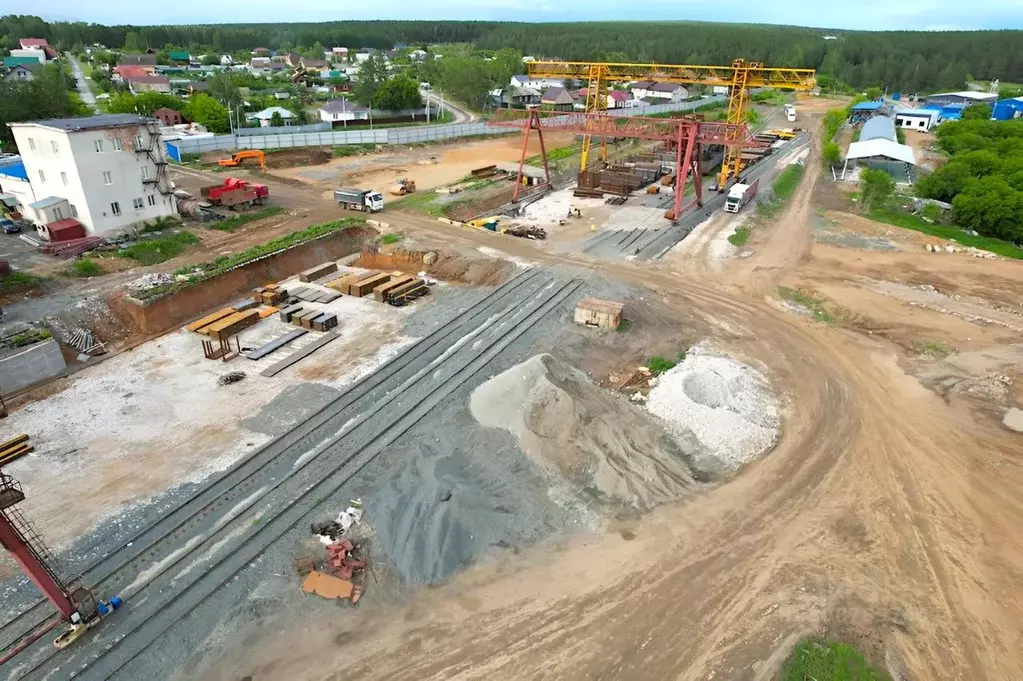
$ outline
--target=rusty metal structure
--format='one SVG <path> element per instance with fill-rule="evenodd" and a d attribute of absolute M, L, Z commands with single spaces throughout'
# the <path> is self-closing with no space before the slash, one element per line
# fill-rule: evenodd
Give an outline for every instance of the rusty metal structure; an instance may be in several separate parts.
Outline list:
<path fill-rule="evenodd" d="M 737 59 L 729 66 L 684 65 L 590 62 L 538 61 L 527 64 L 528 74 L 535 77 L 573 79 L 588 83 L 585 113 L 597 113 L 606 109 L 609 83 L 641 80 L 729 87 L 729 96 L 726 123 L 736 125 L 745 124 L 750 88 L 764 87 L 786 89 L 796 91 L 810 91 L 816 87 L 816 72 L 812 69 L 801 69 L 765 67 L 763 63 Z M 742 166 L 741 147 L 727 147 L 717 185 L 723 189 L 729 177 L 737 177 Z M 592 139 L 586 135 L 583 143 L 581 170 L 587 169 Z M 602 156 L 606 159 L 606 146 L 602 144 Z"/>
<path fill-rule="evenodd" d="M 682 214 L 682 204 L 686 182 L 691 173 L 696 191 L 695 204 L 702 207 L 702 175 L 699 166 L 701 144 L 720 145 L 728 149 L 740 149 L 745 146 L 759 146 L 751 136 L 745 124 L 701 121 L 694 117 L 667 118 L 617 117 L 601 113 L 545 112 L 534 110 L 500 110 L 488 124 L 492 126 L 523 129 L 524 136 L 512 202 L 517 202 L 522 187 L 523 171 L 529 140 L 535 130 L 539 140 L 547 190 L 552 186 L 543 133 L 552 131 L 569 132 L 597 137 L 603 140 L 610 138 L 631 138 L 663 142 L 675 151 L 674 208 L 665 216 L 674 221 Z"/>

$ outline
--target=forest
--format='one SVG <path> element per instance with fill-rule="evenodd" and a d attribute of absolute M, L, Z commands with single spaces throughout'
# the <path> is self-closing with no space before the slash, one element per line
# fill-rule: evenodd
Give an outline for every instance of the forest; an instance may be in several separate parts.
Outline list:
<path fill-rule="evenodd" d="M 986 236 L 1023 244 L 1023 120 L 1005 121 L 987 121 L 991 109 L 985 106 L 969 107 L 978 112 L 975 116 L 964 115 L 964 120 L 944 123 L 935 130 L 941 148 L 952 156 L 950 160 L 932 173 L 920 178 L 916 188 L 918 195 L 952 203 L 955 224 Z"/>
<path fill-rule="evenodd" d="M 1023 31 L 918 31 L 863 32 L 766 25 L 669 22 L 531 23 L 391 21 L 157 26 L 106 26 L 95 24 L 44 21 L 38 17 L 10 15 L 0 18 L 0 47 L 13 48 L 20 37 L 40 37 L 63 49 L 97 43 L 121 49 L 127 41 L 157 48 L 173 45 L 192 50 L 207 48 L 230 52 L 261 46 L 277 50 L 312 47 L 316 42 L 328 46 L 390 48 L 396 44 L 470 43 L 480 50 L 516 49 L 524 54 L 566 59 L 706 64 L 726 64 L 737 58 L 764 62 L 769 66 L 815 68 L 825 76 L 823 83 L 840 81 L 857 88 L 876 86 L 894 91 L 923 92 L 963 88 L 969 79 L 1023 82 Z"/>

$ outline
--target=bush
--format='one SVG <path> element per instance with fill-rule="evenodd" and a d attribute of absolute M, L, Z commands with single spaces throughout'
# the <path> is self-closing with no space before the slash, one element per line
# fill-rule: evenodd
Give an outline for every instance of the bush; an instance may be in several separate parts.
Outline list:
<path fill-rule="evenodd" d="M 778 678 L 782 681 L 805 681 L 812 678 L 816 681 L 891 681 L 891 677 L 882 669 L 875 669 L 868 664 L 863 654 L 854 648 L 841 642 L 812 638 L 807 638 L 800 642 L 786 661 Z"/>
<path fill-rule="evenodd" d="M 655 376 L 665 372 L 675 367 L 677 363 L 660 356 L 653 356 L 647 364 L 647 367 L 651 372 Z"/>
<path fill-rule="evenodd" d="M 888 204 L 895 191 L 895 182 L 888 173 L 882 170 L 866 168 L 860 172 L 860 188 L 859 203 L 861 212 L 866 213 L 875 208 L 882 208 Z"/>
<path fill-rule="evenodd" d="M 737 247 L 742 247 L 747 242 L 750 235 L 750 227 L 746 225 L 742 225 L 736 229 L 728 238 L 729 243 Z"/>
<path fill-rule="evenodd" d="M 90 258 L 84 257 L 74 261 L 69 267 L 65 269 L 66 276 L 75 277 L 88 278 L 102 275 L 103 271 L 97 262 Z"/>
<path fill-rule="evenodd" d="M 181 232 L 153 239 L 139 241 L 117 251 L 118 256 L 132 259 L 143 265 L 157 264 L 173 258 L 183 252 L 188 246 L 198 243 L 199 239 L 193 234 L 189 232 Z"/>
<path fill-rule="evenodd" d="M 403 235 L 395 233 L 390 233 L 380 236 L 380 243 L 385 245 L 398 243 L 404 238 Z"/>
<path fill-rule="evenodd" d="M 13 271 L 0 279 L 0 294 L 14 293 L 29 290 L 37 287 L 41 284 L 42 279 L 26 272 L 18 271 Z"/>

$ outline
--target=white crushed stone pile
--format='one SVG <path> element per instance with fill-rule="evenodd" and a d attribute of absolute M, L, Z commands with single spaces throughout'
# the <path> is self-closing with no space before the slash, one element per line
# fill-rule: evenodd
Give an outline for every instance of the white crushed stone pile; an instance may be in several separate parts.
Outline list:
<path fill-rule="evenodd" d="M 657 383 L 650 392 L 647 407 L 651 413 L 663 419 L 670 433 L 685 438 L 694 435 L 710 457 L 726 472 L 733 472 L 762 455 L 776 443 L 780 433 L 780 421 L 777 402 L 765 377 L 757 370 L 731 359 L 710 354 L 708 349 L 697 346 L 677 366 L 658 377 Z"/>
<path fill-rule="evenodd" d="M 132 291 L 139 292 L 148 290 L 159 286 L 174 283 L 174 278 L 170 274 L 160 273 L 149 273 L 131 281 L 126 284 L 126 288 Z"/>

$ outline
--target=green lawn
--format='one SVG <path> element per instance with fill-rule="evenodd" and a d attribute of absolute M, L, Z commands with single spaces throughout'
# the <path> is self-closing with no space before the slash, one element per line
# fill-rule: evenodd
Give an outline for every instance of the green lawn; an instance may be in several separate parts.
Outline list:
<path fill-rule="evenodd" d="M 890 675 L 886 672 L 870 666 L 862 653 L 850 646 L 840 642 L 813 638 L 803 639 L 786 661 L 779 677 L 779 681 L 880 681 L 891 681 Z"/>
<path fill-rule="evenodd" d="M 132 259 L 144 265 L 158 264 L 177 256 L 189 246 L 199 242 L 199 238 L 189 232 L 181 232 L 157 238 L 139 241 L 117 251 L 118 256 Z"/>
<path fill-rule="evenodd" d="M 42 281 L 41 278 L 26 272 L 16 271 L 12 271 L 7 275 L 0 278 L 0 294 L 14 293 L 28 290 L 38 287 Z"/>
<path fill-rule="evenodd" d="M 389 206 L 395 208 L 423 214 L 433 217 L 442 217 L 444 206 L 434 202 L 438 197 L 437 193 L 433 191 L 421 191 L 401 198 L 390 203 Z"/>
<path fill-rule="evenodd" d="M 1023 259 L 1023 249 L 1009 242 L 993 238 L 973 235 L 954 226 L 932 224 L 915 215 L 889 209 L 877 209 L 869 213 L 868 217 L 876 221 L 924 233 L 932 236 L 957 242 L 963 245 L 987 251 L 1013 259 Z"/>
<path fill-rule="evenodd" d="M 65 276 L 81 278 L 87 278 L 102 275 L 103 271 L 96 261 L 88 257 L 84 257 L 76 260 L 64 270 Z"/>

